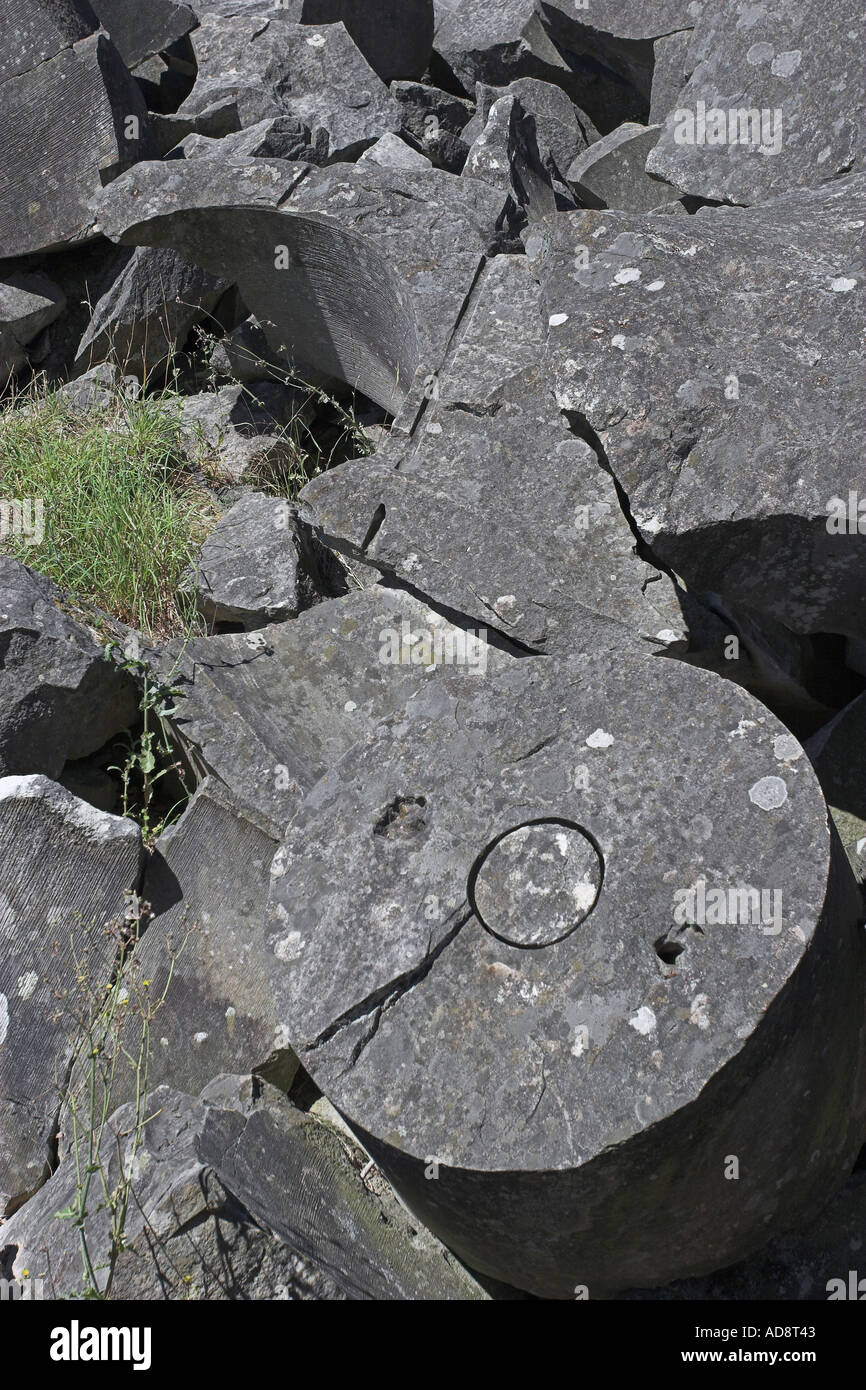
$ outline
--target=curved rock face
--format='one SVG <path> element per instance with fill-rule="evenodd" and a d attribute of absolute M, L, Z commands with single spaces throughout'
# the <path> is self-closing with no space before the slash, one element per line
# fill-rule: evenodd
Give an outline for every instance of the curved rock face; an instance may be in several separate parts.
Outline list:
<path fill-rule="evenodd" d="M 591 1297 L 704 1272 L 749 1254 L 773 1233 L 815 1212 L 850 1171 L 860 1142 L 864 1116 L 862 982 L 864 942 L 856 924 L 859 903 L 815 777 L 797 741 L 756 701 L 712 675 L 617 654 L 584 663 L 526 660 L 470 697 L 440 681 L 343 758 L 306 797 L 273 864 L 271 902 L 278 1010 L 304 1064 L 415 1210 L 469 1265 L 543 1296 L 566 1298 L 586 1286 Z M 676 724 L 676 739 L 659 736 L 658 711 Z"/>
<path fill-rule="evenodd" d="M 367 0 L 302 0 L 301 20 L 304 24 L 319 25 L 341 21 L 359 49 L 375 72 L 386 82 L 399 79 L 420 78 L 424 73 L 431 55 L 434 29 L 434 12 L 432 0 L 384 0 L 374 6 Z"/>

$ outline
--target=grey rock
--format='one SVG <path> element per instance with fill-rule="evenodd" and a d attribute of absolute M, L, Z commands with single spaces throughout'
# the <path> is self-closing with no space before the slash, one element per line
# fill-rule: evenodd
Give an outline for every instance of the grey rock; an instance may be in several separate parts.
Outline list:
<path fill-rule="evenodd" d="M 677 99 L 688 78 L 688 57 L 691 39 L 691 30 L 672 33 L 655 40 L 653 47 L 654 53 L 654 62 L 649 120 L 649 125 L 662 124 L 677 105 Z"/>
<path fill-rule="evenodd" d="M 298 519 L 296 510 L 282 499 L 255 492 L 246 493 L 222 518 L 204 544 L 196 564 L 196 590 L 199 609 L 210 623 L 227 622 L 241 624 L 247 631 L 297 617 L 300 612 L 314 604 L 328 591 L 323 570 L 327 565 L 329 553 L 316 546 L 308 530 Z"/>
<path fill-rule="evenodd" d="M 170 648 L 166 659 L 172 662 L 173 678 L 182 691 L 172 723 L 183 741 L 194 749 L 203 767 L 218 776 L 242 803 L 260 813 L 279 836 L 305 793 L 356 740 L 365 738 L 379 719 L 402 706 L 421 688 L 452 669 L 460 686 L 470 689 L 486 669 L 500 669 L 514 659 L 479 640 L 466 644 L 466 635 L 416 599 L 398 590 L 370 588 L 310 608 L 293 621 L 246 633 L 197 639 L 175 654 Z"/>
<path fill-rule="evenodd" d="M 0 556 L 0 631 L 2 635 L 2 668 L 0 672 L 0 775 L 40 773 L 56 779 L 66 761 L 83 757 L 95 751 L 121 730 L 133 724 L 138 716 L 138 693 L 132 678 L 104 659 L 103 652 L 86 628 L 66 615 L 59 606 L 60 596 L 53 583 L 7 556 Z"/>
<path fill-rule="evenodd" d="M 146 867 L 141 896 L 153 914 L 125 969 L 125 986 L 133 1000 L 141 996 L 145 979 L 149 1000 L 162 1000 L 147 1038 L 148 1085 L 166 1085 L 195 1094 L 222 1071 L 260 1069 L 287 1091 L 298 1065 L 286 1043 L 285 1031 L 274 1010 L 270 976 L 271 956 L 265 945 L 265 922 L 270 864 L 279 845 L 253 812 L 240 806 L 218 779 L 206 778 L 179 820 L 161 834 Z M 114 1073 L 109 1110 L 135 1099 L 136 1071 L 121 1064 Z M 134 1012 L 118 1036 L 118 1043 L 137 1058 L 144 1042 L 141 1020 Z M 72 1125 L 68 1110 L 61 1119 L 60 1152 L 69 1153 L 72 1142 Z M 80 1071 L 74 1082 L 81 1096 L 84 1077 Z"/>
<path fill-rule="evenodd" d="M 341 465 L 309 483 L 300 494 L 301 514 L 332 544 L 413 586 L 415 590 L 536 651 L 566 651 L 596 641 L 646 638 L 657 650 L 682 633 L 682 618 L 670 583 L 634 553 L 635 539 L 621 509 L 614 483 L 594 451 L 559 408 L 552 394 L 545 354 L 565 329 L 554 312 L 560 304 L 544 305 L 526 257 L 497 257 L 487 265 L 444 361 L 429 382 L 427 408 L 408 438 L 393 432 L 390 448 L 373 459 Z"/>
<path fill-rule="evenodd" d="M 553 176 L 562 179 L 575 158 L 600 136 L 585 112 L 580 111 L 560 88 L 550 83 L 531 78 L 521 78 L 501 89 L 478 83 L 476 89 L 476 115 L 463 132 L 465 140 L 475 139 L 482 131 L 494 102 L 505 96 L 516 96 L 525 111 L 535 118 L 536 136 L 543 161 Z"/>
<path fill-rule="evenodd" d="M 167 48 L 186 35 L 197 25 L 197 19 L 193 9 L 177 0 L 149 0 L 145 6 L 137 0 L 96 0 L 94 8 L 101 22 L 127 66 L 132 69 L 144 59 Z"/>
<path fill-rule="evenodd" d="M 462 0 L 459 5 L 444 10 L 434 36 L 434 48 L 470 97 L 479 81 L 494 86 L 506 86 L 515 79 L 529 76 L 553 82 L 575 92 L 578 82 L 567 62 L 548 35 L 536 0 L 490 0 L 482 6 L 472 0 Z"/>
<path fill-rule="evenodd" d="M 188 159 L 216 153 L 238 161 L 256 158 L 302 160 L 326 163 L 326 150 L 314 148 L 310 143 L 312 136 L 308 127 L 294 115 L 268 118 L 242 130 L 225 134 L 205 134 L 198 130 L 188 134 L 181 144 L 183 158 Z"/>
<path fill-rule="evenodd" d="M 704 0 L 667 0 L 647 6 L 634 0 L 592 0 L 585 6 L 575 6 L 567 0 L 544 0 L 540 6 L 553 39 L 573 59 L 588 58 L 602 65 L 629 83 L 642 98 L 649 100 L 654 74 L 654 41 L 678 31 L 690 31 L 705 6 Z"/>
<path fill-rule="evenodd" d="M 472 106 L 468 100 L 456 97 L 435 87 L 415 82 L 398 81 L 391 84 L 391 91 L 402 107 L 402 134 L 437 166 L 453 173 L 461 173 L 469 147 L 462 133 L 472 117 Z"/>
<path fill-rule="evenodd" d="M 198 65 L 198 77 L 192 92 L 180 108 L 181 114 L 201 114 L 218 100 L 233 99 L 241 129 L 268 117 L 291 116 L 301 120 L 311 131 L 311 144 L 323 150 L 322 159 L 352 159 L 385 131 L 400 129 L 400 107 L 356 47 L 342 23 L 311 27 L 292 23 L 267 0 L 258 1 L 232 17 L 206 13 L 192 38 Z"/>
<path fill-rule="evenodd" d="M 0 280 L 0 389 L 6 384 L 9 377 L 27 363 L 26 347 L 37 335 L 63 312 L 66 303 L 65 296 L 59 286 L 43 275 L 6 273 Z"/>
<path fill-rule="evenodd" d="M 297 356 L 358 390 L 394 414 L 413 388 L 420 403 L 425 380 L 437 366 L 486 252 L 497 244 L 502 197 L 480 181 L 456 179 L 441 170 L 393 171 L 370 165 L 313 170 L 290 162 L 253 160 L 242 165 L 216 158 L 143 165 L 115 182 L 99 202 L 101 228 L 114 240 L 172 246 L 185 258 L 237 283 L 245 302 L 260 321 L 276 351 Z"/>
<path fill-rule="evenodd" d="M 809 762 L 786 729 L 751 696 L 711 674 L 614 650 L 568 661 L 524 660 L 467 695 L 444 683 L 428 688 L 356 746 L 313 788 L 291 823 L 273 865 L 271 898 L 278 1009 L 302 1063 L 420 1219 L 475 1269 L 544 1297 L 573 1298 L 581 1285 L 591 1298 L 707 1272 L 750 1254 L 775 1235 L 813 1216 L 850 1174 L 866 1123 L 866 1033 L 862 1005 L 866 953 L 856 889 Z M 658 736 L 659 709 L 676 729 L 675 741 Z M 730 1155 L 741 1160 L 740 1183 L 724 1179 Z"/>
<path fill-rule="evenodd" d="M 148 1123 L 136 1134 L 134 1105 L 123 1106 L 110 1118 L 101 1157 L 112 1184 L 120 1179 L 118 1148 L 134 1179 L 126 1226 L 128 1246 L 118 1260 L 111 1297 L 134 1299 L 298 1299 L 475 1300 L 488 1297 L 482 1288 L 438 1242 L 414 1223 L 385 1184 L 360 1176 L 367 1159 L 355 1142 L 293 1107 L 279 1092 L 246 1077 L 218 1077 L 197 1100 L 163 1085 L 148 1096 Z M 67 1159 L 40 1193 L 3 1229 L 14 1278 L 24 1269 L 45 1280 L 46 1297 L 68 1297 L 81 1291 L 82 1277 L 77 1232 L 54 1215 L 75 1196 L 74 1164 Z M 102 1207 L 91 1214 L 88 1236 L 101 1283 L 110 1247 L 107 1215 Z"/>
<path fill-rule="evenodd" d="M 397 79 L 420 78 L 424 74 L 431 56 L 434 30 L 434 16 L 432 0 L 382 0 L 372 7 L 367 0 L 302 0 L 301 20 L 305 24 L 319 26 L 341 21 L 358 48 L 375 72 L 387 83 Z"/>
<path fill-rule="evenodd" d="M 3 865 L 3 890 L 0 917 L 0 1216 L 9 1215 L 39 1187 L 48 1175 L 63 1084 L 74 1053 L 86 1038 L 79 1025 L 79 973 L 85 972 L 88 987 L 97 997 L 112 974 L 120 933 L 106 933 L 106 922 L 124 917 L 124 893 L 136 888 L 142 845 L 136 824 L 98 811 L 43 776 L 0 777 L 0 853 Z"/>
<path fill-rule="evenodd" d="M 537 142 L 534 117 L 526 113 L 516 96 L 505 96 L 492 105 L 485 127 L 470 148 L 463 171 L 463 178 L 477 179 L 497 189 L 504 199 L 503 216 L 506 222 L 513 223 L 518 212 L 522 213 L 521 221 L 535 221 L 556 211 L 556 199 L 549 174 L 542 164 Z"/>
<path fill-rule="evenodd" d="M 550 385 L 563 409 L 582 415 L 603 442 L 609 467 L 628 497 L 632 520 L 651 552 L 681 576 L 691 591 L 716 593 L 801 633 L 834 633 L 861 638 L 866 630 L 863 539 L 846 514 L 860 482 L 851 461 L 861 455 L 863 383 L 863 174 L 817 191 L 804 190 L 755 209 L 702 209 L 695 218 L 639 217 L 609 212 L 560 215 L 531 246 L 547 309 L 567 314 L 549 366 Z M 539 248 L 549 232 L 558 249 L 550 256 Z"/>
<path fill-rule="evenodd" d="M 49 9 L 40 4 L 24 29 L 33 66 L 16 68 L 0 82 L 0 163 L 17 176 L 0 184 L 0 224 L 3 228 L 3 254 L 10 257 L 62 246 L 94 235 L 88 201 L 101 185 L 139 159 L 152 157 L 155 152 L 149 133 L 144 102 L 114 46 L 101 31 L 76 38 L 83 8 L 67 3 Z M 8 6 L 0 22 L 0 51 L 11 52 L 20 9 Z M 33 133 L 36 127 L 44 131 L 44 139 L 34 142 Z M 65 46 L 56 46 L 65 33 Z"/>
<path fill-rule="evenodd" d="M 216 342 L 210 357 L 210 366 L 218 380 L 227 379 L 231 382 L 244 384 L 272 379 L 284 382 L 289 370 L 289 364 L 280 361 L 270 346 L 264 331 L 255 316 L 249 315 L 222 338 Z"/>
<path fill-rule="evenodd" d="M 90 35 L 98 28 L 99 22 L 88 0 L 56 0 L 50 4 L 39 0 L 30 6 L 8 5 L 0 18 L 0 83 L 12 76 L 27 72 L 55 56 L 62 50 Z"/>
<path fill-rule="evenodd" d="M 566 174 L 567 181 L 586 206 L 609 207 L 635 212 L 649 211 L 678 196 L 679 189 L 651 177 L 645 171 L 647 155 L 655 145 L 660 127 L 645 127 L 627 122 L 592 145 L 573 161 Z"/>
<path fill-rule="evenodd" d="M 209 315 L 228 285 L 198 266 L 188 264 L 174 250 L 139 247 L 95 305 L 90 323 L 78 346 L 75 367 L 79 372 L 96 363 L 108 361 L 143 381 L 155 375 L 184 344 L 192 327 Z"/>
<path fill-rule="evenodd" d="M 224 478 L 236 483 L 251 477 L 275 475 L 297 463 L 299 448 L 297 440 L 301 425 L 308 419 L 310 409 L 307 395 L 303 390 L 274 381 L 259 381 L 246 385 L 227 385 L 217 391 L 184 398 L 181 414 L 181 435 L 186 453 L 195 462 L 205 453 Z"/>
<path fill-rule="evenodd" d="M 116 365 L 106 362 L 89 369 L 79 377 L 59 387 L 57 393 L 72 409 L 82 411 L 97 410 L 110 407 L 121 397 L 135 399 L 140 395 L 141 385 L 136 376 L 123 376 Z"/>
<path fill-rule="evenodd" d="M 428 170 L 431 166 L 431 162 L 425 155 L 416 150 L 403 139 L 392 133 L 386 133 L 360 156 L 359 164 L 373 163 L 387 168 L 413 170 Z"/>
<path fill-rule="evenodd" d="M 804 0 L 772 0 L 757 10 L 742 1 L 708 0 L 696 23 L 686 63 L 690 76 L 649 159 L 647 169 L 693 195 L 741 204 L 756 204 L 795 188 L 824 185 L 846 173 L 864 170 L 864 130 L 854 115 L 866 102 L 866 74 L 859 58 L 858 34 L 862 34 L 863 12 L 856 0 L 842 0 L 827 9 L 816 26 L 814 8 Z"/>

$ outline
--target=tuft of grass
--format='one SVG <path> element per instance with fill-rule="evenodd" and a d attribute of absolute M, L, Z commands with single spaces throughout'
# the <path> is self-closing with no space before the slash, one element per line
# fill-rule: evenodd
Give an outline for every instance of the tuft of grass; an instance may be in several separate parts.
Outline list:
<path fill-rule="evenodd" d="M 182 575 L 219 515 L 210 496 L 193 478 L 181 455 L 179 398 L 168 391 L 130 401 L 119 391 L 107 406 L 88 411 L 76 410 L 60 395 L 36 384 L 0 409 L 0 490 L 4 499 L 43 499 L 45 536 L 37 546 L 11 533 L 2 543 L 2 550 L 80 596 L 156 640 L 188 631 L 194 619 L 189 600 L 177 591 Z"/>

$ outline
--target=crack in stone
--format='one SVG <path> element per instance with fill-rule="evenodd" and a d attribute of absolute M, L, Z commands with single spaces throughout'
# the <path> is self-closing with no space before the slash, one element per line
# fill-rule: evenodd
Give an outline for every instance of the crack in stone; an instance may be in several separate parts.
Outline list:
<path fill-rule="evenodd" d="M 468 910 L 445 935 L 436 947 L 427 950 L 419 963 L 379 988 L 340 1015 L 311 1042 L 301 1047 L 305 1055 L 318 1050 L 351 1025 L 372 1013 L 374 1017 L 371 1028 L 354 1048 L 347 1070 L 354 1066 L 360 1055 L 378 1029 L 382 1016 L 427 976 L 436 960 L 454 939 L 462 928 L 475 915 Z"/>

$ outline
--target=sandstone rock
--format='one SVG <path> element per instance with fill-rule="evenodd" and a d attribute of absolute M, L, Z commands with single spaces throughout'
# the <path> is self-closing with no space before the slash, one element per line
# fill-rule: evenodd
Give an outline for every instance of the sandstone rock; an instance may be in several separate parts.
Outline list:
<path fill-rule="evenodd" d="M 677 196 L 678 190 L 670 185 L 652 178 L 644 171 L 648 153 L 655 145 L 660 127 L 644 127 L 634 124 L 624 124 L 577 156 L 568 169 L 566 179 L 585 206 L 616 208 L 634 212 L 648 211 Z"/>
<path fill-rule="evenodd" d="M 325 570 L 332 557 L 314 543 L 308 529 L 299 522 L 296 510 L 284 500 L 254 492 L 245 494 L 222 518 L 203 545 L 195 568 L 198 606 L 210 623 L 237 623 L 249 631 L 273 623 L 293 619 L 327 593 Z"/>
<path fill-rule="evenodd" d="M 138 0 L 96 0 L 94 7 L 99 19 L 127 66 L 132 69 L 144 59 L 167 48 L 186 35 L 197 25 L 197 18 L 192 8 L 178 0 L 149 0 L 145 6 Z"/>
<path fill-rule="evenodd" d="M 572 661 L 521 661 L 468 696 L 445 683 L 429 687 L 332 767 L 300 806 L 274 862 L 271 895 L 278 1009 L 302 1064 L 351 1126 L 415 1213 L 472 1267 L 545 1297 L 596 1296 L 704 1273 L 750 1254 L 777 1233 L 813 1216 L 852 1170 L 866 1123 L 866 1033 L 862 1005 L 866 959 L 857 891 L 809 764 L 795 740 L 765 708 L 730 683 L 672 662 L 639 660 L 615 651 Z M 660 710 L 677 733 L 670 742 L 658 734 Z M 740 1161 L 739 1183 L 725 1180 L 731 1154 Z"/>
<path fill-rule="evenodd" d="M 365 146 L 388 130 L 400 130 L 400 109 L 383 82 L 370 67 L 340 22 L 313 28 L 291 22 L 267 0 L 258 1 L 230 17 L 206 12 L 192 39 L 199 68 L 195 87 L 180 109 L 181 114 L 200 114 L 219 100 L 230 98 L 236 105 L 240 128 L 252 125 L 267 117 L 288 116 L 297 118 L 310 128 L 312 146 L 323 145 L 323 159 L 355 159 Z"/>
<path fill-rule="evenodd" d="M 756 10 L 742 0 L 707 0 L 696 22 L 687 58 L 688 79 L 647 162 L 647 169 L 693 195 L 741 204 L 756 204 L 793 189 L 826 184 L 843 174 L 864 171 L 864 132 L 853 115 L 866 102 L 866 74 L 858 56 L 865 15 L 856 0 L 840 0 L 825 11 L 816 27 L 814 7 L 805 0 L 771 0 Z"/>
<path fill-rule="evenodd" d="M 75 364 L 79 371 L 97 363 L 109 361 L 122 368 L 125 373 L 145 380 L 164 368 L 169 357 L 183 346 L 193 325 L 205 318 L 227 288 L 227 283 L 213 276 L 198 266 L 189 265 L 174 250 L 139 247 L 94 307 L 90 323 L 79 344 Z"/>
<path fill-rule="evenodd" d="M 217 158 L 143 165 L 114 184 L 100 204 L 100 221 L 107 236 L 130 243 L 174 246 L 186 259 L 237 282 L 244 300 L 261 323 L 276 351 L 299 357 L 361 392 L 393 414 L 413 389 L 420 405 L 425 381 L 435 371 L 486 252 L 496 246 L 502 201 L 498 192 L 477 180 L 458 180 L 439 170 L 410 172 L 381 169 L 371 165 L 314 170 L 288 162 L 249 161 L 243 167 Z"/>
<path fill-rule="evenodd" d="M 863 347 L 860 335 L 864 289 L 862 218 L 864 175 L 856 175 L 819 190 L 805 190 L 755 209 L 704 209 L 689 219 L 590 212 L 558 216 L 529 244 L 547 311 L 564 315 L 547 376 L 560 408 L 584 419 L 601 441 L 609 468 L 628 498 L 632 521 L 654 555 L 680 575 L 692 591 L 714 593 L 785 625 L 796 633 L 836 633 L 855 638 L 866 632 L 864 550 L 857 520 L 857 476 L 852 464 L 862 446 Z M 557 250 L 541 252 L 548 231 Z M 854 494 L 854 522 L 847 517 Z"/>
<path fill-rule="evenodd" d="M 529 264 L 524 257 L 497 257 L 486 268 L 445 360 L 429 383 L 426 409 L 408 439 L 395 434 L 389 449 L 374 459 L 343 464 L 309 483 L 300 495 L 303 516 L 332 544 L 413 586 L 416 591 L 536 651 L 585 650 L 605 632 L 614 643 L 641 634 L 656 650 L 682 633 L 682 617 L 670 582 L 635 554 L 635 538 L 620 507 L 616 487 L 595 450 L 560 411 L 550 393 L 545 345 L 568 329 L 553 312 L 559 304 L 543 305 Z"/>
<path fill-rule="evenodd" d="M 115 734 L 135 722 L 138 714 L 138 694 L 133 680 L 104 659 L 103 652 L 86 628 L 66 615 L 58 605 L 59 594 L 53 584 L 7 556 L 0 556 L 0 629 L 3 633 L 3 659 L 0 674 L 0 775 L 40 773 L 56 779 L 66 761 L 83 757 L 99 748 Z"/>
<path fill-rule="evenodd" d="M 219 1077 L 198 1100 L 163 1086 L 149 1096 L 149 1122 L 135 1135 L 135 1106 L 122 1106 L 111 1118 L 101 1159 L 113 1182 L 121 1178 L 115 1131 L 134 1177 L 126 1227 L 127 1244 L 118 1261 L 112 1297 L 139 1299 L 207 1298 L 212 1299 L 486 1299 L 485 1291 L 435 1239 L 417 1227 L 385 1184 L 373 1186 L 361 1173 L 367 1160 L 358 1146 L 292 1106 L 277 1090 L 244 1077 Z M 45 1187 L 3 1230 L 13 1276 L 25 1268 L 44 1279 L 48 1296 L 63 1297 L 81 1291 L 81 1271 L 77 1232 L 53 1216 L 75 1195 L 74 1167 L 68 1159 Z M 111 1248 L 105 1211 L 102 1207 L 91 1215 L 88 1236 L 97 1269 L 104 1265 Z"/>
<path fill-rule="evenodd" d="M 141 853 L 141 835 L 135 823 L 95 810 L 43 776 L 0 777 L 0 855 L 3 865 L 3 890 L 0 922 L 0 1216 L 9 1215 L 36 1190 L 47 1177 L 63 1086 L 74 1053 L 87 1039 L 80 1025 L 79 974 L 84 971 L 88 987 L 96 997 L 110 978 L 118 948 L 119 933 L 106 933 L 106 922 L 124 917 L 125 894 L 137 886 Z"/>
<path fill-rule="evenodd" d="M 219 776 L 241 803 L 258 811 L 279 836 L 305 793 L 356 740 L 365 738 L 378 720 L 406 703 L 422 686 L 453 670 L 460 685 L 468 689 L 488 669 L 500 669 L 514 658 L 488 646 L 482 637 L 476 642 L 419 601 L 398 590 L 372 588 L 317 605 L 292 621 L 248 633 L 197 639 L 177 654 L 174 678 L 183 691 L 173 721 L 181 737 L 195 747 L 203 767 Z M 175 661 L 170 649 L 165 660 Z"/>
<path fill-rule="evenodd" d="M 26 347 L 42 330 L 63 312 L 66 302 L 62 290 L 44 275 L 10 273 L 0 278 L 0 389 L 6 384 L 9 377 L 27 363 Z"/>
<path fill-rule="evenodd" d="M 94 235 L 87 200 L 121 170 L 155 152 L 149 133 L 144 102 L 116 49 L 100 30 L 88 4 L 70 0 L 49 6 L 41 1 L 24 20 L 17 4 L 6 7 L 0 19 L 0 52 L 16 55 L 0 69 L 0 164 L 15 171 L 15 179 L 0 184 L 0 224 L 3 228 L 3 255 L 12 257 L 59 246 Z M 37 124 L 44 132 L 44 140 L 34 142 L 33 133 Z"/>

